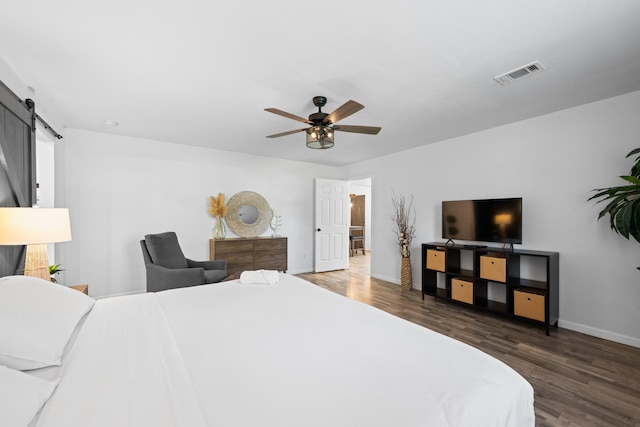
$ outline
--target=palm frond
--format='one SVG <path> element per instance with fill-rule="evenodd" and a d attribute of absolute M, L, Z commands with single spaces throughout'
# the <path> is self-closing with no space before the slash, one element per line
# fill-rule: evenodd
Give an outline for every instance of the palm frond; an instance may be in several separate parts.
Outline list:
<path fill-rule="evenodd" d="M 633 238 L 640 243 L 640 155 L 635 160 L 634 164 L 629 175 L 619 176 L 629 185 L 624 185 L 606 188 L 600 188 L 592 190 L 597 193 L 593 195 L 587 200 L 597 200 L 596 204 L 606 201 L 607 205 L 599 212 L 598 219 L 599 220 L 608 214 L 611 229 L 627 239 Z M 640 153 L 640 148 L 636 148 L 625 157 L 629 157 Z"/>
<path fill-rule="evenodd" d="M 635 160 L 636 163 L 633 165 L 630 171 L 630 175 L 640 178 L 640 156 L 637 156 Z M 633 150 L 625 157 L 627 158 L 636 154 L 640 153 L 640 148 L 637 148 Z"/>
<path fill-rule="evenodd" d="M 640 242 L 640 199 L 637 199 L 633 204 L 632 224 L 630 229 L 630 233 L 639 244 Z"/>
<path fill-rule="evenodd" d="M 640 178 L 633 176 L 621 176 L 622 179 L 632 183 L 633 184 L 637 186 L 640 185 Z"/>

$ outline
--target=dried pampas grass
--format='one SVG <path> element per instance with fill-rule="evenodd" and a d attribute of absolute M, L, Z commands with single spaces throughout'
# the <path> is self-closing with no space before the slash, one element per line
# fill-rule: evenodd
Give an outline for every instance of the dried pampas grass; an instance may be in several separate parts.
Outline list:
<path fill-rule="evenodd" d="M 209 214 L 217 218 L 224 218 L 227 213 L 227 208 L 225 204 L 225 197 L 223 193 L 218 193 L 217 197 L 210 196 L 210 206 L 208 210 Z"/>

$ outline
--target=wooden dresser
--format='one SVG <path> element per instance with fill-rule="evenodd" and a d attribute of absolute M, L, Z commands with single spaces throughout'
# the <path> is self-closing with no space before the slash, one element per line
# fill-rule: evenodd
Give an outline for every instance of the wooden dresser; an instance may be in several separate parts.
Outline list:
<path fill-rule="evenodd" d="M 210 239 L 209 243 L 210 247 L 210 260 L 226 260 L 227 264 L 227 273 L 230 275 L 247 270 L 257 270 L 262 269 L 275 270 L 286 272 L 287 268 L 287 237 L 257 237 L 255 238 L 229 238 L 218 240 L 214 239 Z"/>

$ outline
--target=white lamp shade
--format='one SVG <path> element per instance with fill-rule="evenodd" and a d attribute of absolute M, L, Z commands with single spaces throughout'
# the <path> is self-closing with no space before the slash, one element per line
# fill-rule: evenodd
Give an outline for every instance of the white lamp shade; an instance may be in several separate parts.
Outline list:
<path fill-rule="evenodd" d="M 0 245 L 24 245 L 62 242 L 71 240 L 71 234 L 68 208 L 26 208 L 12 207 L 10 208 L 0 208 Z"/>

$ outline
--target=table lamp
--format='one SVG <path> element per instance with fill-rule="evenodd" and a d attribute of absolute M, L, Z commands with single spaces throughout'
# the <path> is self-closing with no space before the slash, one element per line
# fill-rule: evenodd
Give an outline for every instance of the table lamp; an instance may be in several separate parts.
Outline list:
<path fill-rule="evenodd" d="M 0 210 L 0 245 L 27 245 L 24 275 L 36 277 L 50 281 L 50 276 L 46 244 L 67 241 L 71 240 L 69 213 L 67 208 L 37 208 L 3 207 Z"/>

